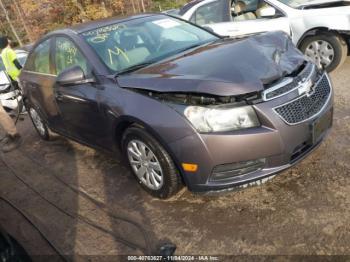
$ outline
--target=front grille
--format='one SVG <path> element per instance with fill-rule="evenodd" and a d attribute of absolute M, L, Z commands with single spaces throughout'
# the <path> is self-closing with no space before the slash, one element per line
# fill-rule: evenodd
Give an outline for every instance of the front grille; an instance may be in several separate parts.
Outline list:
<path fill-rule="evenodd" d="M 330 96 L 331 92 L 331 87 L 328 79 L 326 75 L 323 75 L 320 80 L 316 83 L 314 93 L 310 95 L 306 94 L 300 97 L 295 100 L 274 109 L 277 113 L 286 123 L 291 124 L 295 124 L 300 123 L 307 120 L 311 118 L 320 112 L 327 102 Z"/>
<path fill-rule="evenodd" d="M 312 63 L 308 63 L 299 75 L 293 78 L 288 78 L 284 81 L 266 90 L 264 96 L 264 100 L 266 101 L 278 97 L 291 91 L 299 87 L 301 82 L 313 77 L 314 74 L 316 74 L 315 67 Z"/>

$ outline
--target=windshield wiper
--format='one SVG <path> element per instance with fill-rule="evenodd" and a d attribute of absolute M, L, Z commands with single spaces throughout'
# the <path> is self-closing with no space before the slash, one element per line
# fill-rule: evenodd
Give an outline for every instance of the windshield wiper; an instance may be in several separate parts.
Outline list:
<path fill-rule="evenodd" d="M 117 76 L 133 72 L 137 70 L 148 66 L 156 62 L 154 61 L 148 61 L 150 62 L 146 62 L 134 65 L 118 72 L 115 75 L 116 78 Z"/>
<path fill-rule="evenodd" d="M 209 41 L 209 43 L 205 43 L 195 44 L 180 50 L 180 51 L 177 52 L 180 53 L 181 53 L 195 48 L 203 46 L 210 43 Z"/>

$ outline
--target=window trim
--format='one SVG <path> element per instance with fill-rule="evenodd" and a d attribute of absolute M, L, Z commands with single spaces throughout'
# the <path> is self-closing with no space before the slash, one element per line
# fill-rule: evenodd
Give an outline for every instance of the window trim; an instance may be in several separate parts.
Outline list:
<path fill-rule="evenodd" d="M 262 0 L 265 2 L 270 5 L 270 6 L 274 8 L 282 14 L 284 16 L 276 17 L 277 18 L 284 17 L 288 17 L 288 14 L 281 8 L 274 4 L 272 4 L 274 3 L 268 0 Z"/>

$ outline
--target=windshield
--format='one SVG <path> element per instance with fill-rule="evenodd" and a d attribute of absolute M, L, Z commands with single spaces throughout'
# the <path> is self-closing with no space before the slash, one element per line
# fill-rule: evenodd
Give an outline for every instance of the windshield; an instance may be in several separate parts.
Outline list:
<path fill-rule="evenodd" d="M 83 37 L 96 52 L 103 62 L 115 73 L 127 71 L 130 68 L 142 64 L 153 63 L 171 56 L 193 47 L 198 46 L 217 40 L 217 37 L 208 32 L 183 21 L 163 15 L 157 15 L 157 16 L 135 19 L 121 23 L 114 24 L 82 33 Z"/>

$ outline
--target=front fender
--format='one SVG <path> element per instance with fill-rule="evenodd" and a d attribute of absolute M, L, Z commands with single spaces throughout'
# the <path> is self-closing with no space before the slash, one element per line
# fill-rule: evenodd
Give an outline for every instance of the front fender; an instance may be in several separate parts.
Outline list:
<path fill-rule="evenodd" d="M 319 29 L 330 30 L 328 31 L 349 32 L 350 35 L 350 8 L 348 14 L 341 14 L 337 15 L 331 14 L 324 14 L 316 16 L 313 9 L 309 16 L 307 10 L 300 12 L 305 12 L 305 14 L 299 18 L 295 18 L 291 20 L 291 26 L 293 33 L 293 43 L 298 44 L 307 33 L 313 30 Z"/>

